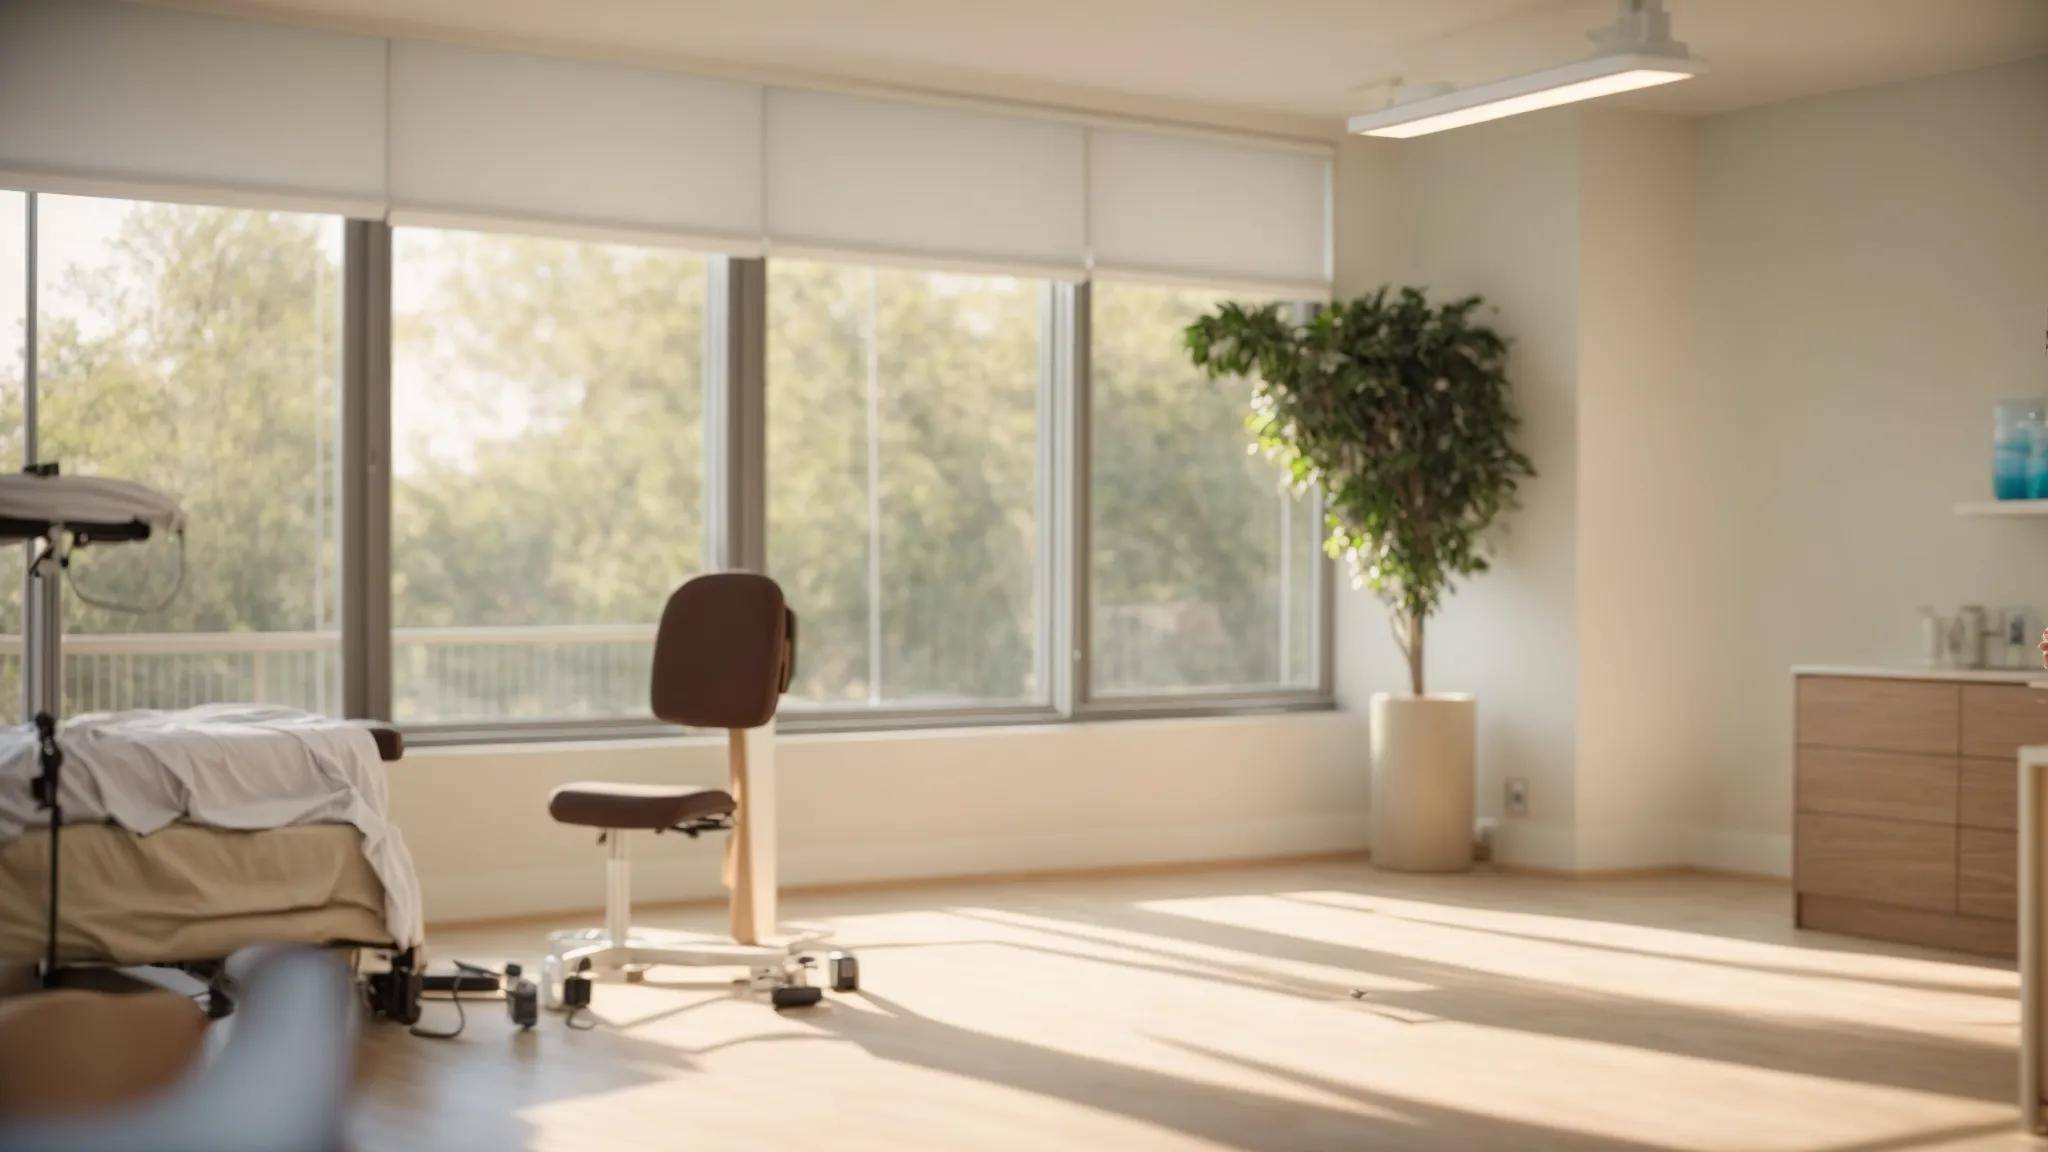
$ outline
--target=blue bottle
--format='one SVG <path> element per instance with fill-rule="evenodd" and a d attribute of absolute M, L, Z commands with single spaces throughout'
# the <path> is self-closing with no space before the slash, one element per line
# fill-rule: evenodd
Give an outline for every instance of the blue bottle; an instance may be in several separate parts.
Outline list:
<path fill-rule="evenodd" d="M 2030 424 L 2031 447 L 2027 463 L 2027 494 L 2029 499 L 2048 499 L 2048 419 Z"/>
<path fill-rule="evenodd" d="M 1996 499 L 2006 500 L 2048 497 L 2048 436 L 2036 435 L 2048 429 L 2043 420 L 2043 402 L 2038 399 L 2011 399 L 1997 402 L 1994 406 L 1993 457 L 1993 486 Z M 2037 462 L 2036 438 L 2042 440 Z"/>

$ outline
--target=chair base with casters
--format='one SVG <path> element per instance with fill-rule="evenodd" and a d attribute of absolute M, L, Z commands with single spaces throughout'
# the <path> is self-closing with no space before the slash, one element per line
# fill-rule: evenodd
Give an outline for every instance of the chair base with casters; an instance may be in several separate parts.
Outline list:
<path fill-rule="evenodd" d="M 576 973 L 622 972 L 629 982 L 638 982 L 646 968 L 657 965 L 747 969 L 750 987 L 768 992 L 775 1007 L 802 1007 L 819 1003 L 823 991 L 808 982 L 817 934 L 773 938 L 748 929 L 736 904 L 734 939 L 635 927 L 631 923 L 629 831 L 680 832 L 693 838 L 708 832 L 734 832 L 738 806 L 731 792 L 705 788 L 594 783 L 565 784 L 550 796 L 550 814 L 557 822 L 597 828 L 608 853 L 605 925 L 554 933 L 543 965 L 542 1002 L 551 1009 L 564 1009 L 563 981 Z M 857 969 L 847 954 L 835 953 L 832 964 L 834 992 L 857 990 Z M 767 919 L 772 925 L 772 894 L 768 900 Z M 736 745 L 746 735 L 734 732 Z M 736 901 L 744 893 L 735 886 Z"/>

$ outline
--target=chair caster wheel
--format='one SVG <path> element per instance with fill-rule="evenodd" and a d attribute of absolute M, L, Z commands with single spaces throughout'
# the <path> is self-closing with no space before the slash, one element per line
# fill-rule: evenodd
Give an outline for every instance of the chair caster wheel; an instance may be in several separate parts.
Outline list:
<path fill-rule="evenodd" d="M 800 985 L 792 985 L 774 988 L 771 993 L 771 1003 L 777 1009 L 808 1007 L 815 1006 L 822 1000 L 823 990 L 816 987 Z"/>
<path fill-rule="evenodd" d="M 834 951 L 829 954 L 828 959 L 831 987 L 834 992 L 848 993 L 858 991 L 859 987 L 859 972 L 858 961 L 852 952 Z"/>

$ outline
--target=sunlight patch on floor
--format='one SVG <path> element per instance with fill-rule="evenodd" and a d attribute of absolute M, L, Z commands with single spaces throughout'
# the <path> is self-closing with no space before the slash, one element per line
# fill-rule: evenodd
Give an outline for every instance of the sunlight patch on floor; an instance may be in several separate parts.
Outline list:
<path fill-rule="evenodd" d="M 549 1016 L 535 1034 L 512 1034 L 496 1004 L 476 1009 L 470 1037 L 444 1046 L 376 1033 L 366 1120 L 379 1148 L 401 1133 L 419 1148 L 757 1148 L 828 1142 L 835 1150 L 1078 1147 L 1159 1150 L 1575 1148 L 1781 1152 L 1915 1152 L 1936 1148 L 2026 1148 L 2009 1101 L 2016 1031 L 2011 972 L 1843 943 L 1801 947 L 1769 890 L 1690 880 L 1659 887 L 1534 885 L 1470 878 L 1432 900 L 1433 884 L 1319 867 L 1279 877 L 1258 873 L 903 895 L 807 905 L 862 962 L 863 992 L 781 1015 L 710 970 L 654 968 L 640 985 L 609 978 L 597 988 L 597 1031 L 570 1033 Z M 493 957 L 545 938 L 523 930 L 442 942 Z M 716 927 L 716 914 L 680 911 L 651 920 Z"/>
<path fill-rule="evenodd" d="M 958 915 L 1000 927 L 1021 930 L 1015 938 L 1035 948 L 1066 949 L 1081 954 L 1181 967 L 1190 973 L 1220 973 L 1277 991 L 1333 999 L 1360 988 L 1369 992 L 1426 992 L 1432 985 L 1347 966 L 1314 963 L 1267 955 L 1263 956 L 1159 935 L 1085 924 L 1045 916 L 986 908 L 956 909 Z"/>
<path fill-rule="evenodd" d="M 1958 962 L 1958 958 L 1938 958 L 1755 941 L 1707 931 L 1687 931 L 1551 913 L 1534 913 L 1336 890 L 1275 893 L 1284 899 L 1413 919 L 1421 922 L 1498 932 L 1507 935 L 1627 949 L 1677 958 L 1767 965 L 1831 976 L 1869 976 L 1892 980 L 1922 981 L 1960 992 L 2017 994 L 2017 974 L 2008 964 Z"/>
<path fill-rule="evenodd" d="M 1361 965 L 1376 958 L 1400 976 L 1402 960 L 1575 990 L 1736 1013 L 1868 1022 L 1894 1027 L 1923 1023 L 1932 1030 L 2012 1021 L 2013 1001 L 1970 991 L 1921 986 L 1909 978 L 1880 982 L 1884 969 L 1861 965 L 1858 975 L 1840 975 L 1802 968 L 1786 971 L 1729 959 L 1709 959 L 1640 952 L 1576 938 L 1563 922 L 1550 932 L 1507 934 L 1481 927 L 1306 901 L 1279 895 L 1237 895 L 1145 902 L 1135 905 L 1142 912 L 1252 936 L 1252 949 L 1258 937 L 1357 952 Z M 1905 960 L 1900 972 L 1926 971 L 1923 962 Z M 1977 972 L 1968 965 L 1948 965 L 1946 971 Z"/>

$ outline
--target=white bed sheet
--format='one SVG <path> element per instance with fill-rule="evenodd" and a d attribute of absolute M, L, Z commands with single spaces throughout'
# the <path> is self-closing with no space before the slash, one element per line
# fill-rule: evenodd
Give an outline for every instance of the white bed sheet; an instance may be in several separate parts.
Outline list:
<path fill-rule="evenodd" d="M 251 830 L 320 823 L 352 824 L 361 833 L 363 854 L 384 887 L 387 928 L 402 948 L 418 944 L 423 938 L 423 912 L 416 873 L 399 831 L 388 819 L 388 781 L 373 738 L 363 727 L 293 709 L 265 705 L 223 704 L 178 711 L 135 711 L 81 715 L 64 724 L 58 738 L 65 755 L 61 793 L 66 824 L 111 822 L 145 836 L 179 820 L 216 828 Z M 41 771 L 33 726 L 0 727 L 0 842 L 13 840 L 27 828 L 47 824 L 47 813 L 37 811 L 29 785 Z"/>

